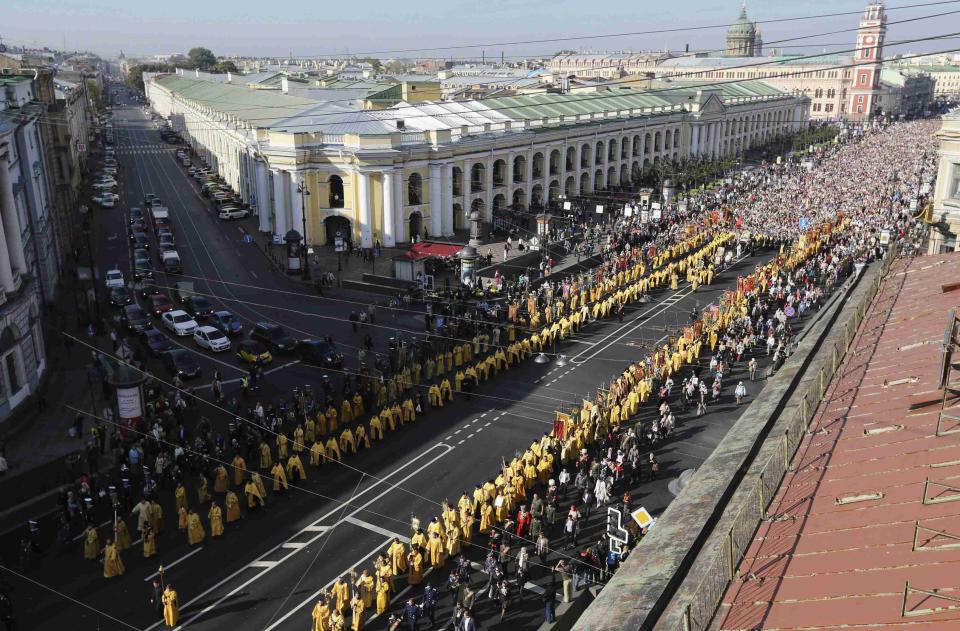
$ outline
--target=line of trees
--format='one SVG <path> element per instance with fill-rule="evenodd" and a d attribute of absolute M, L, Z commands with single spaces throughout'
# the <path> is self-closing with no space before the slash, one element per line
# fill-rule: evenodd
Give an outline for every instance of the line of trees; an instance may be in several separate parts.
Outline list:
<path fill-rule="evenodd" d="M 210 49 L 203 47 L 195 47 L 190 49 L 186 55 L 178 55 L 171 57 L 168 63 L 147 63 L 136 65 L 130 68 L 125 82 L 131 87 L 142 92 L 144 88 L 142 76 L 144 72 L 157 73 L 174 72 L 176 68 L 191 69 L 198 69 L 206 72 L 217 73 L 238 72 L 236 65 L 231 61 L 218 61 L 217 57 Z"/>

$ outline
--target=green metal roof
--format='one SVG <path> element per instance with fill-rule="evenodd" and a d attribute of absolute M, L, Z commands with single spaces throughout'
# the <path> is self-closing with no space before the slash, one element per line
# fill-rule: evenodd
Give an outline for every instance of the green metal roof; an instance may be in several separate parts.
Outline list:
<path fill-rule="evenodd" d="M 217 83 L 189 78 L 177 75 L 167 75 L 153 80 L 160 86 L 185 98 L 215 110 L 249 123 L 255 127 L 269 127 L 272 120 L 292 117 L 309 108 L 318 106 L 316 100 L 288 95 L 272 90 L 254 90 L 241 86 Z"/>
<path fill-rule="evenodd" d="M 606 112 L 659 107 L 668 108 L 694 98 L 698 90 L 718 90 L 722 100 L 747 97 L 786 95 L 782 90 L 761 81 L 749 81 L 733 83 L 685 82 L 668 82 L 664 87 L 651 90 L 627 89 L 575 94 L 538 94 L 491 98 L 483 100 L 483 104 L 516 120 L 533 119 L 592 114 Z"/>

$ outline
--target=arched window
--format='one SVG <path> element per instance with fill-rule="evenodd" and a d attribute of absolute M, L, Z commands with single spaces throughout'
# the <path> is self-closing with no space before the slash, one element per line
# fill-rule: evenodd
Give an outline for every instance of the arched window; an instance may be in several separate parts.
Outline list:
<path fill-rule="evenodd" d="M 342 178 L 337 175 L 332 175 L 329 179 L 328 183 L 329 187 L 329 208 L 344 208 L 344 187 Z"/>
<path fill-rule="evenodd" d="M 422 202 L 422 177 L 417 173 L 412 173 L 408 179 L 408 205 L 420 205 Z"/>

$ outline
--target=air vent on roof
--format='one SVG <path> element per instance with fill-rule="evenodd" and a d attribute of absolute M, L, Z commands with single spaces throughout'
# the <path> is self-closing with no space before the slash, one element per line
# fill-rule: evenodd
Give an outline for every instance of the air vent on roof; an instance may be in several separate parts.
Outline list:
<path fill-rule="evenodd" d="M 897 424 L 889 426 L 885 426 L 874 428 L 864 429 L 863 432 L 865 436 L 869 436 L 902 430 L 904 426 L 900 424 Z"/>
<path fill-rule="evenodd" d="M 405 128 L 405 124 L 403 120 L 397 120 L 396 123 L 396 128 L 399 130 L 404 130 Z"/>
<path fill-rule="evenodd" d="M 835 505 L 843 505 L 867 501 L 870 501 L 882 499 L 884 496 L 883 492 L 873 492 L 867 493 L 837 497 L 835 500 Z"/>

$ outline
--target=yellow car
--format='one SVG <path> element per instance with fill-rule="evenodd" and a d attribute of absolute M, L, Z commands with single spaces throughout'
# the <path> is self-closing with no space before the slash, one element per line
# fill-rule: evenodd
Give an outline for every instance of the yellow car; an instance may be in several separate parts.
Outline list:
<path fill-rule="evenodd" d="M 236 356 L 239 361 L 250 364 L 257 364 L 262 365 L 271 363 L 273 359 L 272 355 L 262 343 L 254 340 L 244 340 L 239 343 Z"/>

